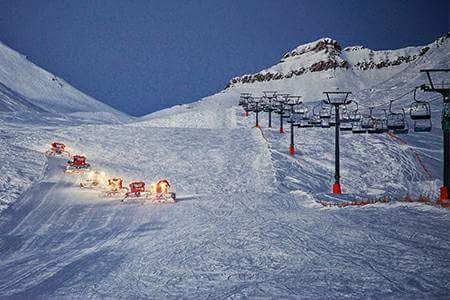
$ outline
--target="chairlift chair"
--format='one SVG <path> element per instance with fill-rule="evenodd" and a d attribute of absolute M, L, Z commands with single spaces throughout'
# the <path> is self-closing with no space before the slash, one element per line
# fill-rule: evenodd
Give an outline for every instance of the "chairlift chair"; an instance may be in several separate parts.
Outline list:
<path fill-rule="evenodd" d="M 263 103 L 262 109 L 264 112 L 268 112 L 272 111 L 272 108 L 270 104 L 269 103 L 265 103 L 264 105 Z"/>
<path fill-rule="evenodd" d="M 393 132 L 395 134 L 405 134 L 409 133 L 409 127 L 407 122 L 405 122 L 405 126 L 404 128 L 394 129 Z"/>
<path fill-rule="evenodd" d="M 413 120 L 426 120 L 431 119 L 431 110 L 430 103 L 426 101 L 422 100 L 417 100 L 416 95 L 417 86 L 414 92 L 414 101 L 411 103 L 410 108 L 410 118 Z M 426 123 L 425 121 L 424 124 Z"/>
<path fill-rule="evenodd" d="M 350 123 L 352 121 L 349 113 L 345 110 L 341 112 L 340 113 L 340 122 L 343 123 Z"/>
<path fill-rule="evenodd" d="M 352 122 L 352 133 L 357 134 L 362 134 L 367 133 L 367 129 L 366 129 L 362 127 L 362 122 L 360 121 L 356 121 L 358 122 Z"/>
<path fill-rule="evenodd" d="M 320 112 L 315 109 L 317 109 L 321 107 L 321 104 L 317 104 L 319 105 L 315 105 L 312 110 L 312 114 L 311 118 L 310 123 L 312 123 L 314 127 L 321 127 L 322 118 L 321 120 L 320 116 Z"/>
<path fill-rule="evenodd" d="M 373 108 L 371 108 L 371 116 L 374 121 L 373 126 L 373 128 L 368 129 L 368 133 L 380 134 L 383 133 L 388 132 L 387 121 L 387 113 L 385 109 L 381 109 L 384 111 L 384 117 L 379 117 L 377 118 L 373 116 L 372 111 Z"/>
<path fill-rule="evenodd" d="M 329 105 L 323 104 L 322 103 L 321 109 L 319 113 L 319 115 L 321 119 L 330 119 L 331 117 L 331 112 L 330 114 L 331 107 Z"/>
<path fill-rule="evenodd" d="M 282 114 L 283 116 L 283 118 L 289 118 L 290 116 L 290 110 L 285 104 L 283 101 L 279 101 L 278 99 L 278 105 L 276 105 L 276 109 L 273 111 L 277 114 Z M 279 96 L 280 96 L 280 94 L 276 95 Z"/>
<path fill-rule="evenodd" d="M 392 107 L 393 100 L 390 101 L 389 109 L 389 113 L 386 118 L 387 122 L 387 128 L 390 130 L 400 130 L 405 129 L 406 125 L 405 116 L 405 112 L 403 108 L 401 112 L 393 112 Z"/>
<path fill-rule="evenodd" d="M 374 117 L 373 112 L 374 107 L 370 107 L 369 110 L 369 115 L 364 115 L 362 118 L 362 122 L 361 124 L 362 128 L 367 129 L 369 134 L 377 131 L 380 129 L 379 119 Z"/>
<path fill-rule="evenodd" d="M 313 127 L 320 127 L 320 126 L 322 122 L 322 121 L 319 116 L 313 115 L 311 118 L 311 120 L 309 122 L 315 126 Z"/>
<path fill-rule="evenodd" d="M 368 129 L 373 128 L 374 124 L 374 121 L 372 117 L 367 115 L 363 115 L 361 119 L 361 128 L 366 129 Z"/>
<path fill-rule="evenodd" d="M 321 125 L 319 125 L 323 128 L 329 128 L 331 127 L 330 123 L 328 119 L 322 119 L 321 121 Z"/>
<path fill-rule="evenodd" d="M 299 123 L 295 125 L 297 125 L 297 127 L 302 128 L 309 128 L 314 127 L 314 125 L 311 121 L 310 113 L 307 111 L 308 112 L 299 115 Z M 319 120 L 320 122 L 320 117 Z"/>
<path fill-rule="evenodd" d="M 294 126 L 298 121 L 299 119 L 299 115 L 294 111 L 292 115 L 292 119 L 290 115 L 289 116 L 289 117 L 286 122 L 290 124 L 290 123 L 294 123 Z M 283 116 L 284 118 L 284 115 Z"/>
<path fill-rule="evenodd" d="M 345 123 L 341 123 L 340 126 L 340 131 L 352 131 L 353 127 L 351 122 L 343 122 Z"/>
<path fill-rule="evenodd" d="M 297 126 L 297 127 L 302 128 L 310 128 L 314 127 L 314 124 L 313 124 L 308 121 L 302 120 Z"/>
<path fill-rule="evenodd" d="M 284 109 L 283 112 L 283 118 L 287 118 L 286 119 L 290 118 L 290 110 L 288 109 Z"/>
<path fill-rule="evenodd" d="M 421 132 L 430 132 L 432 128 L 432 124 L 431 119 L 423 119 L 419 120 L 415 120 L 414 123 L 414 132 L 420 133 Z"/>
<path fill-rule="evenodd" d="M 382 119 L 377 118 L 373 118 L 373 126 L 367 130 L 369 134 L 381 134 L 385 132 L 387 128 L 385 127 L 383 123 L 384 123 Z"/>
<path fill-rule="evenodd" d="M 332 111 L 330 117 L 329 122 L 330 126 L 334 126 L 336 125 L 336 121 L 335 116 L 336 116 L 335 111 Z"/>
<path fill-rule="evenodd" d="M 355 111 L 351 113 L 350 116 L 350 121 L 353 122 L 359 122 L 361 119 L 361 115 L 356 111 Z"/>
<path fill-rule="evenodd" d="M 430 105 L 428 102 L 422 101 L 416 101 L 411 104 L 410 109 L 410 116 L 412 120 L 426 120 L 431 118 L 431 112 Z"/>
<path fill-rule="evenodd" d="M 240 96 L 239 101 L 239 105 L 242 106 L 246 105 L 247 104 L 249 99 L 251 98 L 251 94 L 249 93 L 241 93 Z"/>
<path fill-rule="evenodd" d="M 358 102 L 355 101 L 352 103 L 356 104 L 356 109 L 349 113 L 349 117 L 351 122 L 359 122 L 361 119 L 361 114 L 357 111 L 359 111 L 359 106 Z"/>
<path fill-rule="evenodd" d="M 303 114 L 307 114 L 309 111 L 308 107 L 303 105 L 301 106 L 295 110 L 296 112 L 297 113 L 303 115 Z"/>
<path fill-rule="evenodd" d="M 383 117 L 374 117 L 372 113 L 373 106 L 371 109 L 371 115 L 374 120 L 374 125 L 375 131 L 382 133 L 387 132 L 389 131 L 387 125 L 387 119 L 388 115 L 386 109 L 380 109 L 383 111 L 384 115 Z"/>

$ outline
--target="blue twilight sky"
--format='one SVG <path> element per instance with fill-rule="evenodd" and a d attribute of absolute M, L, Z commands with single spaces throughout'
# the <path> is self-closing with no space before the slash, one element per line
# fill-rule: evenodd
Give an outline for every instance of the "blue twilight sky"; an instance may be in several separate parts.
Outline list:
<path fill-rule="evenodd" d="M 14 49 L 29 56 L 30 60 L 67 81 L 84 92 L 118 109 L 133 115 L 141 115 L 180 103 L 190 102 L 221 90 L 230 78 L 245 73 L 252 73 L 276 63 L 284 53 L 298 45 L 326 36 L 336 39 L 344 46 L 359 44 L 374 49 L 389 49 L 413 45 L 427 44 L 450 30 L 450 0 L 412 0 L 408 1 L 392 0 L 354 0 L 328 1 L 257 0 L 139 1 L 60 0 L 56 1 L 12 0 L 0 0 L 0 40 Z"/>

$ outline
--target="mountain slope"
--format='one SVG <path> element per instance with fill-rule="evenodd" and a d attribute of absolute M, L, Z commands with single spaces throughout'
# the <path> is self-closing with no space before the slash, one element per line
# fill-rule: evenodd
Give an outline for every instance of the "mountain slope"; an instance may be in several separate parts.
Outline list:
<path fill-rule="evenodd" d="M 419 65 L 422 61 L 426 61 L 437 53 L 448 51 L 449 47 L 450 33 L 425 46 L 421 47 L 411 47 L 395 50 L 382 50 L 376 51 L 359 46 L 347 47 L 343 49 L 337 41 L 329 38 L 323 38 L 311 43 L 300 46 L 285 54 L 279 63 L 271 67 L 256 73 L 232 78 L 226 88 L 253 91 L 260 91 L 264 89 L 277 90 L 302 95 L 305 101 L 323 99 L 322 91 L 336 89 L 356 91 L 370 88 L 385 81 L 408 68 Z"/>
<path fill-rule="evenodd" d="M 0 42 L 0 112 L 13 112 L 17 113 L 32 112 L 44 112 L 55 115 L 73 116 L 79 118 L 84 116 L 85 119 L 96 116 L 96 118 L 107 120 L 111 118 L 114 120 L 125 120 L 129 118 L 126 115 L 92 98 L 77 90 L 60 78 L 42 69 L 31 62 L 24 56 L 6 46 Z"/>

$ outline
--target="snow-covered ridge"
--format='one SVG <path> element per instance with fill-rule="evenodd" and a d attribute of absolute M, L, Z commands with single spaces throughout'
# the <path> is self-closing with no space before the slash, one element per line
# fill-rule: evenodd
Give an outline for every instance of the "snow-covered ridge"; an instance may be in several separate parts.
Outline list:
<path fill-rule="evenodd" d="M 287 79 L 303 75 L 309 73 L 339 70 L 358 71 L 364 71 L 390 69 L 386 72 L 390 77 L 394 73 L 399 72 L 413 62 L 445 44 L 449 42 L 450 32 L 447 35 L 438 39 L 432 43 L 425 46 L 413 47 L 409 47 L 393 50 L 373 50 L 360 46 L 352 46 L 344 48 L 336 40 L 329 38 L 322 38 L 316 41 L 299 46 L 285 54 L 279 63 L 269 68 L 253 74 L 248 74 L 236 77 L 230 80 L 226 87 L 227 88 L 242 84 L 258 82 L 267 82 L 275 80 Z"/>
<path fill-rule="evenodd" d="M 12 113 L 40 113 L 44 112 L 48 114 L 68 116 L 72 114 L 89 113 L 102 113 L 108 116 L 105 120 L 126 120 L 128 117 L 124 114 L 76 89 L 59 77 L 44 70 L 27 59 L 27 57 L 13 50 L 4 44 L 0 42 L 0 112 Z"/>

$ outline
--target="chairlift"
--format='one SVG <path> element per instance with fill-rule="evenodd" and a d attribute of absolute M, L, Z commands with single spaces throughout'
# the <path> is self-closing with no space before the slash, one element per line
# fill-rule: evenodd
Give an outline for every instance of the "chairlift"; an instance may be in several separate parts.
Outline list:
<path fill-rule="evenodd" d="M 370 134 L 380 134 L 385 132 L 383 128 L 383 127 L 381 119 L 373 119 L 373 126 L 366 131 Z"/>
<path fill-rule="evenodd" d="M 344 106 L 342 110 L 341 112 L 340 110 L 340 117 L 339 115 L 340 121 L 340 123 L 350 123 L 351 121 L 350 115 L 347 110 L 346 106 Z"/>
<path fill-rule="evenodd" d="M 310 113 L 309 112 L 305 112 L 307 113 L 299 114 L 299 122 L 296 124 L 295 125 L 300 128 L 309 128 L 314 127 L 314 125 L 311 121 Z M 321 121 L 319 117 L 319 125 Z"/>
<path fill-rule="evenodd" d="M 368 115 L 363 115 L 360 122 L 361 124 L 361 128 L 365 129 L 369 129 L 374 127 L 374 121 L 372 117 Z"/>
<path fill-rule="evenodd" d="M 377 118 L 373 115 L 373 111 L 374 107 L 369 107 L 369 115 L 364 115 L 362 118 L 361 127 L 368 130 L 368 133 L 371 133 L 379 131 L 381 129 L 381 125 L 380 118 Z"/>
<path fill-rule="evenodd" d="M 289 109 L 285 108 L 281 109 L 282 108 L 279 108 L 274 112 L 280 115 L 281 114 L 283 118 L 290 118 L 290 113 Z"/>
<path fill-rule="evenodd" d="M 312 114 L 311 118 L 309 122 L 315 127 L 321 127 L 321 124 L 322 120 L 320 117 L 320 112 L 316 110 L 319 108 L 321 108 L 321 104 L 318 104 L 314 106 L 312 110 Z"/>
<path fill-rule="evenodd" d="M 417 133 L 424 132 L 430 132 L 432 128 L 432 124 L 431 119 L 422 119 L 420 120 L 415 120 L 414 123 L 414 132 L 419 132 Z"/>
<path fill-rule="evenodd" d="M 330 117 L 329 122 L 330 126 L 335 126 L 336 124 L 336 113 L 334 109 L 332 108 L 334 108 L 333 106 L 330 110 Z"/>
<path fill-rule="evenodd" d="M 310 111 L 309 110 L 307 106 L 301 105 L 299 108 L 295 109 L 295 112 L 302 115 L 305 114 L 306 114 Z"/>
<path fill-rule="evenodd" d="M 244 106 L 243 107 L 245 112 L 252 112 L 253 110 L 253 105 L 247 104 Z"/>
<path fill-rule="evenodd" d="M 381 118 L 374 118 L 373 121 L 373 127 L 368 129 L 368 133 L 371 134 L 380 134 L 384 133 L 388 131 L 386 124 L 386 120 Z"/>
<path fill-rule="evenodd" d="M 321 119 L 330 119 L 331 117 L 331 107 L 329 105 L 323 104 L 321 106 L 321 111 L 320 109 L 319 115 Z"/>
<path fill-rule="evenodd" d="M 322 121 L 319 116 L 313 115 L 310 120 L 309 122 L 315 126 L 313 127 L 320 127 L 320 125 Z"/>
<path fill-rule="evenodd" d="M 282 100 L 277 100 L 278 104 L 275 110 L 275 114 L 276 113 L 280 115 L 281 114 L 283 118 L 290 118 L 290 108 L 286 106 L 284 101 Z M 279 94 L 276 96 L 289 95 L 287 94 Z"/>
<path fill-rule="evenodd" d="M 290 124 L 291 123 L 295 124 L 294 125 L 298 122 L 299 118 L 299 115 L 294 111 L 292 114 L 292 118 L 290 114 L 289 113 L 289 117 L 286 122 Z M 284 114 L 283 117 L 284 119 Z"/>
<path fill-rule="evenodd" d="M 427 120 L 431 119 L 431 110 L 430 103 L 426 101 L 422 100 L 417 100 L 416 95 L 417 86 L 414 91 L 414 101 L 411 103 L 410 108 L 410 118 L 413 120 Z M 423 124 L 429 123 L 427 122 L 423 122 Z"/>
<path fill-rule="evenodd" d="M 359 122 L 361 119 L 361 115 L 356 111 L 355 111 L 350 114 L 350 118 L 351 122 Z"/>
<path fill-rule="evenodd" d="M 248 108 L 253 112 L 261 112 L 262 110 L 262 106 L 260 100 L 256 98 L 252 97 L 250 102 L 249 103 Z"/>
<path fill-rule="evenodd" d="M 340 113 L 340 123 L 351 123 L 352 121 L 349 114 L 347 113 Z"/>
<path fill-rule="evenodd" d="M 357 111 L 359 110 L 359 106 L 357 102 L 356 101 L 352 102 L 356 104 L 356 109 L 353 111 L 349 113 L 350 121 L 353 122 L 359 122 L 361 119 L 361 114 Z"/>
<path fill-rule="evenodd" d="M 394 129 L 393 132 L 395 134 L 405 134 L 409 133 L 409 127 L 407 122 L 405 122 L 405 127 L 401 129 Z"/>
<path fill-rule="evenodd" d="M 309 121 L 301 120 L 299 124 L 296 125 L 297 127 L 302 128 L 310 128 L 314 127 L 314 124 L 310 123 Z"/>
<path fill-rule="evenodd" d="M 322 119 L 321 122 L 320 127 L 323 128 L 329 128 L 331 127 L 330 123 L 328 119 Z"/>
<path fill-rule="evenodd" d="M 340 131 L 350 131 L 354 128 L 353 127 L 351 122 L 343 122 L 345 123 L 341 123 L 340 126 Z"/>
<path fill-rule="evenodd" d="M 251 94 L 249 93 L 241 93 L 240 95 L 239 102 L 239 106 L 244 106 L 248 104 L 248 100 L 251 98 Z"/>
<path fill-rule="evenodd" d="M 308 121 L 311 119 L 311 113 L 308 108 L 309 107 L 306 107 L 301 110 L 303 112 L 300 114 L 300 118 L 303 120 Z"/>
<path fill-rule="evenodd" d="M 261 112 L 261 108 L 259 106 L 255 105 L 256 106 L 253 106 L 251 111 L 254 112 Z"/>
<path fill-rule="evenodd" d="M 357 134 L 362 134 L 367 133 L 367 129 L 365 129 L 362 125 L 362 121 L 351 122 L 352 126 L 352 133 Z"/>
<path fill-rule="evenodd" d="M 262 105 L 264 113 L 265 112 L 270 112 L 275 110 L 273 103 L 270 101 L 264 101 Z"/>
<path fill-rule="evenodd" d="M 389 113 L 386 118 L 387 122 L 387 128 L 390 130 L 394 130 L 401 131 L 405 129 L 407 127 L 405 117 L 405 112 L 403 108 L 401 112 L 393 112 L 392 110 L 392 106 L 393 100 L 390 101 L 389 109 Z"/>

